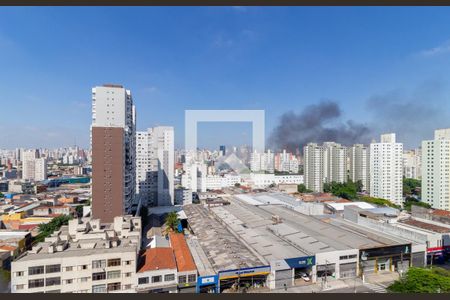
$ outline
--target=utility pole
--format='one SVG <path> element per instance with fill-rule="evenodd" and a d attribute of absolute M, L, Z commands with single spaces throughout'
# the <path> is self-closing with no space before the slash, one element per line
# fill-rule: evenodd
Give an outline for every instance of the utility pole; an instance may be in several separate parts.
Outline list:
<path fill-rule="evenodd" d="M 240 261 L 238 265 L 238 283 L 237 290 L 239 293 L 240 287 L 241 268 L 242 262 Z"/>

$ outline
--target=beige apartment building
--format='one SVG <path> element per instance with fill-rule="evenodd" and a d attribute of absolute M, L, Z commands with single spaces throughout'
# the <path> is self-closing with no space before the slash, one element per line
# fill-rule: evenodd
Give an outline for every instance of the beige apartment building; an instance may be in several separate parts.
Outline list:
<path fill-rule="evenodd" d="M 100 219 L 72 219 L 67 226 L 63 226 L 57 231 L 13 262 L 11 268 L 11 293 L 109 293 L 113 292 L 126 293 L 135 293 L 136 271 L 136 264 L 141 241 L 141 221 L 139 217 L 125 216 L 114 217 L 114 222 L 109 224 L 100 224 Z"/>

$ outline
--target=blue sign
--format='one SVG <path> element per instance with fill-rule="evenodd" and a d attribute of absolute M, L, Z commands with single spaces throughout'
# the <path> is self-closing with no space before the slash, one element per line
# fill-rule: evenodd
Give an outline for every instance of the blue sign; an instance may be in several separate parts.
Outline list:
<path fill-rule="evenodd" d="M 219 271 L 219 278 L 227 277 L 248 276 L 270 273 L 270 266 L 260 266 L 256 267 L 253 267 L 237 269 L 221 271 Z"/>
<path fill-rule="evenodd" d="M 306 257 L 301 257 L 285 259 L 286 263 L 292 268 L 301 268 L 310 267 L 314 265 L 315 265 L 315 256 L 304 256 Z"/>
<path fill-rule="evenodd" d="M 218 275 L 212 275 L 208 276 L 199 276 L 197 280 L 197 284 L 196 289 L 198 294 L 199 293 L 202 286 L 210 286 L 212 285 L 216 287 L 215 291 L 216 290 L 217 292 L 218 282 Z"/>

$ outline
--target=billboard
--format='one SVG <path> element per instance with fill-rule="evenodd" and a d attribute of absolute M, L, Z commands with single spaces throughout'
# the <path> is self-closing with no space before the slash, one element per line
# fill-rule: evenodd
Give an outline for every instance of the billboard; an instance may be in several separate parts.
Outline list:
<path fill-rule="evenodd" d="M 304 256 L 306 257 L 301 257 L 285 259 L 286 263 L 292 268 L 301 268 L 310 267 L 314 265 L 315 265 L 315 256 Z"/>
<path fill-rule="evenodd" d="M 270 273 L 270 266 L 261 266 L 259 267 L 245 268 L 239 269 L 220 271 L 218 275 L 220 280 L 224 279 L 242 277 L 251 276 L 262 275 L 266 275 Z"/>

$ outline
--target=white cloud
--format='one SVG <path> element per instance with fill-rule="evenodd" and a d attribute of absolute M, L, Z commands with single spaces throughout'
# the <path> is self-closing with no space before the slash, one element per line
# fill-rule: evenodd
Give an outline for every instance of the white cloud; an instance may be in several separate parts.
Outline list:
<path fill-rule="evenodd" d="M 422 51 L 418 54 L 423 57 L 430 57 L 439 55 L 447 53 L 450 53 L 450 40 L 441 45 L 433 48 Z"/>

